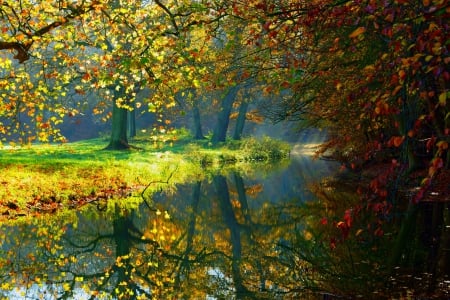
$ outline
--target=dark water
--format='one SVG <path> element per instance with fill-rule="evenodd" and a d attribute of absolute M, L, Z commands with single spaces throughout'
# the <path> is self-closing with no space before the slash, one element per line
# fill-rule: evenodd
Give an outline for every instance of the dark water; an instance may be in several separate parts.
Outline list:
<path fill-rule="evenodd" d="M 0 296 L 9 299 L 312 299 L 379 298 L 414 299 L 413 295 L 447 297 L 450 283 L 442 270 L 446 270 L 444 266 L 431 268 L 428 274 L 422 265 L 441 260 L 427 259 L 431 252 L 422 247 L 412 254 L 400 251 L 400 262 L 390 267 L 385 264 L 394 240 L 395 228 L 385 234 L 392 240 L 358 234 L 356 238 L 331 246 L 330 241 L 336 233 L 333 228 L 324 224 L 340 217 L 352 195 L 344 193 L 332 200 L 323 199 L 335 194 L 325 184 L 319 189 L 313 184 L 336 171 L 337 166 L 328 162 L 311 160 L 308 156 L 292 157 L 288 166 L 276 166 L 271 170 L 257 170 L 250 175 L 234 172 L 227 174 L 210 174 L 206 179 L 168 189 L 151 196 L 138 194 L 134 197 L 106 203 L 93 203 L 76 212 L 71 210 L 64 215 L 33 220 L 30 224 L 1 227 Z M 448 225 L 448 208 L 442 207 L 441 236 Z M 420 293 L 414 290 L 418 280 L 424 285 Z M 336 201 L 342 204 L 342 208 L 336 207 Z M 404 255 L 411 255 L 414 263 Z M 419 266 L 414 271 L 411 266 Z"/>

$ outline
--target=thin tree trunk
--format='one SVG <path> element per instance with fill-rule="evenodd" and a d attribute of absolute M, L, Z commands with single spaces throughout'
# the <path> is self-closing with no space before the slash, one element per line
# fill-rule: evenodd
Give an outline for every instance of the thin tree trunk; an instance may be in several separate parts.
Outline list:
<path fill-rule="evenodd" d="M 246 194 L 246 190 L 243 178 L 237 172 L 233 172 L 236 188 L 238 194 L 238 198 L 240 205 L 241 211 L 245 221 L 245 231 L 244 231 L 247 236 L 248 242 L 251 246 L 257 249 L 258 245 L 256 244 L 252 234 L 253 227 L 253 223 L 251 219 L 250 210 L 247 199 Z M 259 287 L 260 291 L 266 290 L 266 277 L 260 260 L 256 260 L 256 265 L 259 272 L 260 279 L 259 283 Z"/>
<path fill-rule="evenodd" d="M 449 252 L 450 246 L 450 205 L 448 202 L 443 204 L 444 205 L 443 214 L 442 219 L 443 217 L 442 224 L 441 245 L 439 249 L 438 260 L 438 267 L 439 273 L 443 278 L 446 274 L 450 274 L 450 250 Z"/>
<path fill-rule="evenodd" d="M 205 136 L 203 134 L 201 124 L 201 120 L 200 111 L 197 104 L 195 100 L 194 99 L 193 108 L 193 112 L 194 132 L 194 139 L 198 140 L 203 139 L 205 139 Z"/>
<path fill-rule="evenodd" d="M 129 111 L 128 116 L 128 129 L 129 137 L 132 138 L 136 136 L 136 120 L 135 115 L 136 117 L 135 108 L 134 106 L 133 110 Z"/>
<path fill-rule="evenodd" d="M 194 245 L 194 241 L 196 222 L 198 211 L 198 206 L 200 199 L 201 193 L 200 195 L 201 189 L 201 181 L 198 181 L 193 185 L 192 200 L 190 209 L 191 213 L 190 218 L 187 229 L 186 243 L 186 247 L 182 257 L 183 258 L 180 264 L 179 270 L 176 277 L 175 282 L 175 286 L 180 289 L 181 283 L 181 278 L 185 276 L 187 277 L 184 279 L 189 279 L 189 273 L 190 275 L 189 269 L 190 265 L 189 258 L 193 249 Z"/>
<path fill-rule="evenodd" d="M 244 101 L 245 102 L 242 102 L 239 109 L 239 113 L 236 121 L 236 125 L 233 137 L 234 140 L 239 140 L 241 139 L 245 123 L 247 110 L 249 105 L 248 102 Z"/>
<path fill-rule="evenodd" d="M 411 203 L 408 206 L 407 211 L 402 222 L 400 230 L 394 242 L 390 256 L 388 260 L 388 266 L 391 274 L 395 268 L 402 263 L 401 258 L 405 250 L 405 245 L 408 245 L 408 240 L 410 240 L 412 236 L 414 229 L 416 225 L 416 221 L 418 212 L 418 205 Z"/>

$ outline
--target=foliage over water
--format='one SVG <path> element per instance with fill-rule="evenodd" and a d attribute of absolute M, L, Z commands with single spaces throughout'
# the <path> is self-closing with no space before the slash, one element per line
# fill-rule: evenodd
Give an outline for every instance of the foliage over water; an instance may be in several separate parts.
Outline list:
<path fill-rule="evenodd" d="M 292 156 L 288 164 L 254 165 L 252 171 L 235 169 L 224 171 L 205 172 L 204 176 L 178 184 L 173 184 L 178 172 L 176 168 L 168 169 L 160 179 L 148 182 L 148 190 L 132 193 L 127 198 L 93 201 L 78 209 L 67 210 L 54 216 L 46 215 L 31 219 L 25 218 L 1 226 L 0 290 L 4 298 L 37 298 L 42 295 L 49 299 L 79 298 L 108 299 L 320 299 L 326 296 L 404 299 L 415 297 L 432 298 L 449 296 L 450 282 L 442 261 L 446 241 L 442 239 L 439 248 L 432 247 L 420 237 L 425 235 L 445 237 L 449 227 L 448 207 L 436 208 L 443 213 L 437 226 L 421 233 L 420 223 L 429 217 L 428 208 L 418 208 L 413 222 L 416 232 L 409 230 L 400 260 L 390 267 L 386 258 L 393 255 L 393 247 L 405 225 L 403 217 L 383 228 L 385 235 L 375 235 L 366 225 L 377 219 L 369 214 L 361 214 L 359 218 L 346 217 L 345 222 L 352 222 L 352 228 L 346 233 L 338 222 L 347 213 L 346 209 L 357 202 L 358 197 L 340 186 L 340 193 L 332 180 L 325 178 L 337 170 L 337 165 L 303 156 Z"/>

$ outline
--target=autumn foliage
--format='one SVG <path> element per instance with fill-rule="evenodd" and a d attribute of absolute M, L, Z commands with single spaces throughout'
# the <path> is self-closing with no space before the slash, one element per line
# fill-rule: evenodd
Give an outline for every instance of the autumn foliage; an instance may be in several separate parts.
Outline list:
<path fill-rule="evenodd" d="M 322 127 L 328 131 L 329 139 L 323 146 L 322 153 L 332 153 L 347 169 L 358 170 L 382 163 L 389 166 L 371 178 L 366 186 L 369 199 L 379 203 L 390 202 L 396 193 L 388 185 L 394 179 L 406 184 L 408 177 L 417 170 L 427 169 L 413 201 L 421 201 L 437 174 L 449 166 L 448 148 L 450 131 L 449 92 L 449 61 L 448 22 L 450 10 L 445 0 L 404 1 L 366 0 L 341 1 L 325 0 L 305 1 L 235 0 L 231 1 L 204 1 L 194 4 L 187 1 L 120 5 L 118 1 L 88 1 L 78 4 L 65 1 L 54 1 L 53 6 L 43 2 L 39 5 L 47 14 L 40 16 L 31 11 L 32 2 L 24 0 L 21 7 L 1 2 L 2 22 L 0 49 L 12 51 L 13 58 L 7 55 L 0 58 L 3 68 L 0 84 L 7 92 L 2 95 L 0 129 L 2 135 L 20 135 L 22 142 L 47 141 L 53 136 L 63 139 L 58 133 L 57 126 L 65 117 L 78 113 L 78 109 L 62 99 L 71 94 L 77 100 L 93 89 L 105 98 L 94 108 L 100 112 L 108 101 L 121 108 L 133 109 L 135 93 L 145 87 L 153 91 L 151 99 L 146 99 L 150 112 L 157 113 L 177 105 L 175 95 L 189 89 L 212 88 L 234 85 L 249 80 L 267 96 L 274 96 L 266 107 L 266 114 L 276 120 L 296 120 L 307 126 Z M 16 62 L 26 65 L 17 68 Z M 225 64 L 223 57 L 230 57 Z"/>
<path fill-rule="evenodd" d="M 351 156 L 345 158 L 356 163 L 364 164 L 378 158 L 391 161 L 393 166 L 371 184 L 372 189 L 383 201 L 392 197 L 382 188 L 390 182 L 385 177 L 406 176 L 418 168 L 428 166 L 429 172 L 422 184 L 422 189 L 427 188 L 434 175 L 448 163 L 447 152 L 449 137 L 448 72 L 448 22 L 449 8 L 444 1 L 424 1 L 420 2 L 394 1 L 389 3 L 385 1 L 352 1 L 340 6 L 329 6 L 326 12 L 326 20 L 323 32 L 327 32 L 328 28 L 342 28 L 349 33 L 335 38 L 330 51 L 332 56 L 345 57 L 352 57 L 353 61 L 342 69 L 351 71 L 340 76 L 341 65 L 331 71 L 337 76 L 332 76 L 335 90 L 327 96 L 337 102 L 337 108 L 344 107 L 351 113 L 351 119 L 339 117 L 339 108 L 334 112 L 336 126 L 330 125 L 334 130 L 335 138 L 339 139 L 334 146 L 351 152 Z M 419 202 L 422 195 L 422 190 L 414 200 Z M 350 123 L 351 128 L 343 125 Z"/>
<path fill-rule="evenodd" d="M 259 49 L 259 59 L 264 60 L 265 74 L 272 79 L 266 80 L 268 93 L 289 91 L 289 100 L 275 103 L 269 112 L 274 120 L 301 120 L 303 124 L 326 128 L 330 136 L 319 154 L 330 155 L 343 162 L 343 168 L 360 173 L 364 170 L 362 186 L 358 189 L 365 206 L 376 215 L 389 214 L 393 200 L 406 190 L 419 186 L 409 200 L 416 203 L 425 199 L 427 192 L 433 185 L 437 175 L 448 170 L 450 160 L 448 145 L 450 141 L 449 68 L 449 23 L 450 8 L 445 0 L 407 1 L 382 1 L 372 0 L 338 1 L 320 0 L 316 1 L 252 1 L 250 11 L 243 9 L 241 1 L 233 1 L 231 14 L 237 14 L 255 22 L 249 28 L 248 43 Z M 346 213 L 342 221 L 336 224 L 346 238 L 351 224 L 350 219 L 357 215 L 357 210 L 351 215 Z M 373 229 L 375 235 L 382 235 L 381 223 Z"/>

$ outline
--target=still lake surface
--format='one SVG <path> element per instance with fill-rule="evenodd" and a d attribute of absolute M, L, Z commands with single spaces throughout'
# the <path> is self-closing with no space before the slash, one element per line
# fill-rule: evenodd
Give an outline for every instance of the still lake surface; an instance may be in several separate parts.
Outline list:
<path fill-rule="evenodd" d="M 440 291 L 431 293 L 448 298 L 450 282 L 444 274 L 427 273 L 422 268 L 416 271 L 396 266 L 394 272 L 384 265 L 390 244 L 383 244 L 382 239 L 372 237 L 335 245 L 333 234 L 324 223 L 342 217 L 351 194 L 342 193 L 336 200 L 324 199 L 332 195 L 324 179 L 338 172 L 339 165 L 321 160 L 313 160 L 308 155 L 294 155 L 286 162 L 268 168 L 256 167 L 249 175 L 238 171 L 225 174 L 208 174 L 207 179 L 164 189 L 151 196 L 138 194 L 108 203 L 92 203 L 77 211 L 72 210 L 60 216 L 32 220 L 31 224 L 0 227 L 0 298 L 13 299 L 334 299 L 363 297 L 372 299 L 388 298 L 405 299 L 414 292 L 413 287 L 419 280 L 426 290 L 432 288 Z M 341 200 L 343 208 L 334 207 Z"/>

